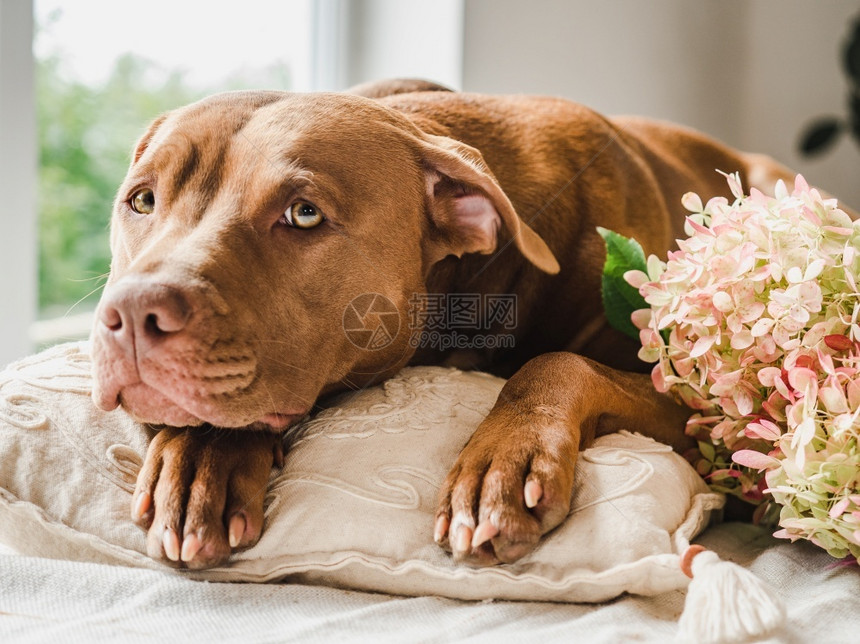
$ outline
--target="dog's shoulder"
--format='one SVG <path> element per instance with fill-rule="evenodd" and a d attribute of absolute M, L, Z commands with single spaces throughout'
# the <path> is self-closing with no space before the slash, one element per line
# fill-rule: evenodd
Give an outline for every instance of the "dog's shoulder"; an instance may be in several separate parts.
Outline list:
<path fill-rule="evenodd" d="M 404 115 L 419 127 L 429 133 L 444 134 L 473 144 L 493 144 L 505 141 L 521 143 L 531 142 L 544 148 L 552 142 L 579 140 L 583 148 L 589 147 L 590 139 L 605 135 L 616 126 L 593 110 L 579 103 L 559 97 L 522 94 L 490 94 L 466 92 L 430 90 L 390 94 L 377 99 L 379 103 Z"/>
<path fill-rule="evenodd" d="M 368 82 L 354 86 L 346 90 L 346 93 L 373 99 L 378 99 L 396 95 L 424 92 L 453 92 L 454 90 L 438 83 L 421 79 L 401 78 L 394 78 Z"/>

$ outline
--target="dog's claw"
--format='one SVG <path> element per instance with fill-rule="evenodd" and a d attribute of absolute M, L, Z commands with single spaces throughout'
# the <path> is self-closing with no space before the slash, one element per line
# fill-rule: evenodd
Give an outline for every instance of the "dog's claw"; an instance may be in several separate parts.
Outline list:
<path fill-rule="evenodd" d="M 148 492 L 142 490 L 136 497 L 133 502 L 132 515 L 133 521 L 137 522 L 142 519 L 151 507 L 152 498 Z"/>
<path fill-rule="evenodd" d="M 526 482 L 524 489 L 524 499 L 526 507 L 531 508 L 535 508 L 543 495 L 543 490 L 541 485 L 536 481 L 530 480 Z"/>
<path fill-rule="evenodd" d="M 471 545 L 472 549 L 475 549 L 499 534 L 499 528 L 494 525 L 490 522 L 482 522 L 476 529 L 472 538 Z"/>
<path fill-rule="evenodd" d="M 170 561 L 177 562 L 180 558 L 180 547 L 178 535 L 176 533 L 172 528 L 165 528 L 162 537 L 162 542 L 165 554 Z"/>
<path fill-rule="evenodd" d="M 182 545 L 181 554 L 181 560 L 187 563 L 192 561 L 197 554 L 202 549 L 202 544 L 196 534 L 190 532 L 185 538 Z"/>
<path fill-rule="evenodd" d="M 467 554 L 471 548 L 472 536 L 472 531 L 467 525 L 460 525 L 455 534 L 452 543 L 451 543 L 455 556 L 462 556 Z"/>
<path fill-rule="evenodd" d="M 434 540 L 437 544 L 441 545 L 444 541 L 448 531 L 450 523 L 447 516 L 443 515 L 439 515 L 436 520 L 434 530 Z"/>
<path fill-rule="evenodd" d="M 230 547 L 234 548 L 238 547 L 241 542 L 245 532 L 247 524 L 245 518 L 242 514 L 236 514 L 231 517 L 229 524 L 228 536 Z"/>

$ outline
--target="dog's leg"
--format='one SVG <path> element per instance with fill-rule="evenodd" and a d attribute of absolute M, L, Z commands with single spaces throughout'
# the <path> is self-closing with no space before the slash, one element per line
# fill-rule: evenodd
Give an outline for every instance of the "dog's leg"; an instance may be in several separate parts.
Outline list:
<path fill-rule="evenodd" d="M 195 427 L 191 428 L 163 428 L 150 443 L 132 500 L 132 518 L 147 534 L 147 554 L 172 565 L 196 569 L 212 567 L 226 561 L 233 549 L 249 547 L 259 540 L 263 525 L 263 503 L 272 464 L 282 463 L 280 435 L 266 432 Z"/>
<path fill-rule="evenodd" d="M 520 369 L 505 385 L 493 409 L 466 444 L 440 491 L 434 539 L 453 552 L 455 559 L 481 565 L 515 561 L 533 549 L 541 536 L 561 523 L 569 512 L 577 454 L 597 436 L 622 429 L 639 432 L 682 450 L 694 444 L 684 433 L 684 424 L 691 412 L 675 403 L 670 397 L 656 393 L 648 375 L 620 372 L 571 353 L 552 353 L 535 358 Z"/>

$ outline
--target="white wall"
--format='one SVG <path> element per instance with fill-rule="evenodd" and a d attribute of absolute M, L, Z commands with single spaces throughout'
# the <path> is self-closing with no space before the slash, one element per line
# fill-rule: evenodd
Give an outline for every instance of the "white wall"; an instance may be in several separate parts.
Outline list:
<path fill-rule="evenodd" d="M 841 0 L 814 2 L 806 0 L 601 0 L 465 0 L 463 88 L 470 91 L 556 94 L 582 102 L 604 113 L 635 113 L 691 125 L 742 149 L 769 153 L 856 208 L 860 207 L 860 147 L 845 136 L 835 152 L 814 161 L 803 161 L 794 150 L 803 125 L 820 114 L 844 113 L 848 85 L 837 61 L 852 19 L 860 16 L 860 2 Z"/>
<path fill-rule="evenodd" d="M 809 2 L 804 0 L 756 0 L 749 5 L 747 28 L 747 50 L 745 75 L 746 89 L 743 98 L 741 128 L 738 141 L 749 149 L 766 151 L 805 175 L 810 181 L 844 200 L 856 210 L 860 208 L 860 143 L 844 134 L 834 149 L 813 160 L 802 159 L 797 152 L 798 135 L 810 121 L 821 116 L 832 115 L 847 118 L 848 81 L 841 64 L 844 45 L 854 22 L 860 19 L 860 1 Z"/>
<path fill-rule="evenodd" d="M 316 5 L 317 33 L 317 89 L 340 90 L 359 83 L 393 77 L 425 78 L 456 88 L 462 85 L 463 0 L 319 0 Z"/>
<path fill-rule="evenodd" d="M 35 189 L 36 158 L 33 74 L 34 67 L 31 54 L 32 22 L 32 4 L 30 0 L 0 0 L 0 368 L 30 352 L 29 326 L 36 316 L 36 234 Z"/>

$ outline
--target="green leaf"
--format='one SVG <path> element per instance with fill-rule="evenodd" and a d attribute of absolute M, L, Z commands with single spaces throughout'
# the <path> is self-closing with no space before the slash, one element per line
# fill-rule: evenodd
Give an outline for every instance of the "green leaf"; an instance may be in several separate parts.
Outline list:
<path fill-rule="evenodd" d="M 843 128 L 843 124 L 838 119 L 831 117 L 823 117 L 810 124 L 802 135 L 799 145 L 800 153 L 804 156 L 811 156 L 823 153 L 833 145 L 836 141 Z"/>
<path fill-rule="evenodd" d="M 639 340 L 639 330 L 632 324 L 631 317 L 633 311 L 643 308 L 648 308 L 648 305 L 636 289 L 628 284 L 624 279 L 624 273 L 630 270 L 639 270 L 646 272 L 646 259 L 641 245 L 633 239 L 627 238 L 619 234 L 598 226 L 597 231 L 605 241 L 607 253 L 602 279 L 602 296 L 604 309 L 607 319 L 612 327 L 622 332 L 635 340 Z"/>
<path fill-rule="evenodd" d="M 845 71 L 853 81 L 854 85 L 860 85 L 860 20 L 856 20 L 853 26 L 853 30 L 843 52 L 843 60 Z"/>
<path fill-rule="evenodd" d="M 713 462 L 716 454 L 714 445 L 710 443 L 702 441 L 698 441 L 698 446 L 700 452 L 707 461 Z"/>

